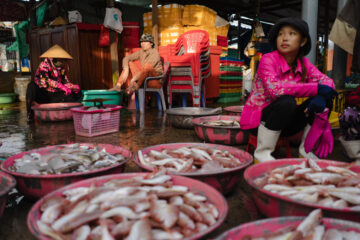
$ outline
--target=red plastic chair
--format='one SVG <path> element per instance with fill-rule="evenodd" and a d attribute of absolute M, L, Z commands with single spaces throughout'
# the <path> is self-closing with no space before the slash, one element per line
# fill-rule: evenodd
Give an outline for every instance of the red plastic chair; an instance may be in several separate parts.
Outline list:
<path fill-rule="evenodd" d="M 192 30 L 181 35 L 175 44 L 168 47 L 168 54 L 171 55 L 167 58 L 171 65 L 169 77 L 168 94 L 169 106 L 171 109 L 172 97 L 172 92 L 188 93 L 192 93 L 193 103 L 194 106 L 199 106 L 201 93 L 206 91 L 203 83 L 203 79 L 209 76 L 210 72 L 209 36 L 207 32 L 202 30 Z M 206 104 L 203 98 L 203 107 Z"/>

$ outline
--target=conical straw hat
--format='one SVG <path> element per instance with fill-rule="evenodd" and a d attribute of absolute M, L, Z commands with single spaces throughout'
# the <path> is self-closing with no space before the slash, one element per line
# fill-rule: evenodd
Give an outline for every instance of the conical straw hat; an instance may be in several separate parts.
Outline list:
<path fill-rule="evenodd" d="M 62 48 L 58 45 L 56 44 L 50 48 L 39 57 L 42 58 L 58 58 L 69 59 L 73 59 L 71 55 L 69 54 Z"/>

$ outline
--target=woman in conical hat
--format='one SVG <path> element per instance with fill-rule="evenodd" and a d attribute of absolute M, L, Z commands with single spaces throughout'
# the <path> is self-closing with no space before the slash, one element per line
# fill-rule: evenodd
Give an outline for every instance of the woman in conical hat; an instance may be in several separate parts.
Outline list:
<path fill-rule="evenodd" d="M 58 45 L 54 45 L 40 56 L 43 60 L 39 65 L 38 69 L 37 69 L 34 82 L 29 83 L 27 90 L 26 97 L 28 119 L 30 122 L 33 118 L 33 113 L 31 106 L 36 103 L 72 102 L 77 101 L 81 98 L 79 85 L 71 84 L 67 77 L 63 61 L 67 59 L 72 59 L 71 55 Z"/>

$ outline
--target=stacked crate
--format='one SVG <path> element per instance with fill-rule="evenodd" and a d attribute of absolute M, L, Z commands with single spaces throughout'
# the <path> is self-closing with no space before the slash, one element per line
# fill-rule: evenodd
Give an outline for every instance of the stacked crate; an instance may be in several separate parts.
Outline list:
<path fill-rule="evenodd" d="M 227 57 L 228 55 L 228 40 L 227 35 L 228 37 L 228 32 L 230 24 L 224 19 L 218 16 L 217 15 L 215 24 L 217 35 L 217 45 L 222 47 L 222 52 L 220 55 L 220 57 Z"/>
<path fill-rule="evenodd" d="M 186 32 L 192 30 L 204 30 L 208 32 L 209 34 L 209 41 L 211 46 L 216 46 L 217 44 L 217 33 L 215 25 L 217 14 L 215 11 L 205 6 L 194 4 L 196 5 L 185 5 L 184 8 L 183 14 L 182 23 L 184 26 L 184 32 Z"/>
<path fill-rule="evenodd" d="M 218 17 L 216 12 L 213 10 L 204 6 L 198 5 L 187 5 L 183 6 L 178 4 L 169 4 L 159 7 L 158 8 L 159 32 L 159 45 L 164 46 L 175 43 L 179 36 L 184 33 L 191 30 L 204 30 L 208 32 L 211 46 L 217 46 L 217 35 L 226 37 L 229 29 L 229 23 L 223 19 Z M 143 14 L 144 28 L 144 33 L 152 33 L 152 12 L 148 12 Z"/>
<path fill-rule="evenodd" d="M 242 73 L 243 69 L 242 67 L 244 64 L 243 60 L 235 59 L 236 58 L 220 57 L 220 88 L 219 92 L 220 92 L 218 103 L 227 103 L 240 102 L 242 93 Z"/>
<path fill-rule="evenodd" d="M 227 57 L 228 55 L 228 38 L 223 36 L 218 35 L 217 38 L 217 45 L 222 47 L 222 54 L 221 52 L 220 57 Z"/>
<path fill-rule="evenodd" d="M 182 18 L 183 6 L 178 4 L 167 4 L 169 5 L 164 5 L 158 8 L 159 33 L 159 46 L 165 46 L 169 44 L 174 44 L 177 40 L 180 35 L 184 33 L 184 29 L 182 25 Z M 148 33 L 152 34 L 152 12 L 147 12 L 149 13 L 144 13 L 143 17 L 144 25 L 144 33 Z"/>

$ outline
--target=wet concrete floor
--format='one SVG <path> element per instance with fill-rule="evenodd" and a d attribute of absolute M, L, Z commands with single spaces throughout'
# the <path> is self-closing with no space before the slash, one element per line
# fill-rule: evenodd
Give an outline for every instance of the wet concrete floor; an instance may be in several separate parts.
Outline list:
<path fill-rule="evenodd" d="M 17 104 L 7 106 L 12 110 L 0 113 L 0 141 L 2 144 L 0 147 L 0 158 L 6 158 L 12 155 L 28 150 L 45 146 L 78 142 L 102 143 L 119 145 L 132 151 L 133 153 L 145 147 L 159 144 L 181 142 L 203 142 L 196 135 L 194 130 L 181 129 L 173 128 L 170 123 L 165 114 L 154 109 L 147 109 L 145 114 L 140 114 L 135 111 L 122 111 L 120 119 L 120 128 L 119 132 L 90 138 L 76 135 L 74 130 L 73 121 L 57 122 L 53 123 L 45 122 L 35 122 L 31 124 L 27 124 L 26 119 L 25 103 L 15 103 Z M 205 239 L 215 238 L 225 231 L 240 224 L 258 219 L 265 218 L 257 210 L 251 198 L 249 186 L 242 180 L 233 192 L 225 196 L 229 206 L 229 213 L 225 221 L 221 226 L 204 238 Z M 22 198 L 20 194 L 10 194 L 8 203 L 3 215 L 0 219 L 0 239 L 13 240 L 30 240 L 35 239 L 28 230 L 26 223 L 27 214 L 34 203 L 26 198 Z M 335 141 L 333 153 L 327 157 L 333 160 L 346 161 L 342 148 L 339 141 Z M 126 166 L 125 172 L 140 172 L 140 169 L 132 162 L 128 162 Z M 286 152 L 281 150 L 277 154 L 277 158 L 286 158 Z M 292 146 L 291 149 L 292 156 L 298 156 L 296 147 Z M 239 145 L 238 148 L 245 149 L 247 145 Z"/>

